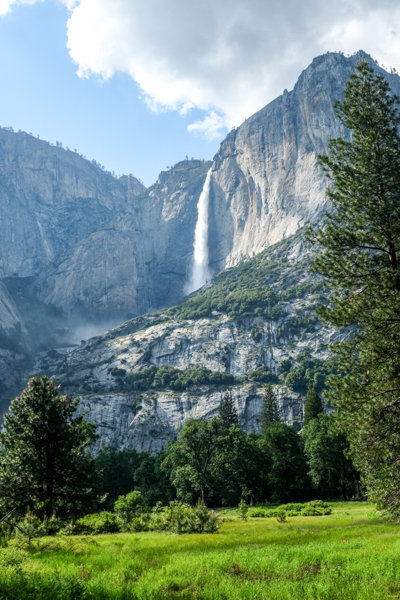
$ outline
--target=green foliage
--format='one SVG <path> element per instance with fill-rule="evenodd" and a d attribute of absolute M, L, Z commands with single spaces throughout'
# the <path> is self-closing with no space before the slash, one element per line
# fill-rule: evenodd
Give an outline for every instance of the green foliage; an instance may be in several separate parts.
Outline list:
<path fill-rule="evenodd" d="M 260 253 L 256 256 L 231 269 L 227 269 L 215 277 L 212 287 L 195 292 L 167 311 L 168 315 L 183 319 L 192 319 L 209 318 L 213 316 L 213 311 L 225 313 L 232 319 L 243 319 L 250 317 L 258 316 L 274 320 L 286 315 L 282 303 L 303 297 L 307 294 L 314 294 L 323 291 L 323 283 L 318 281 L 291 286 L 290 281 L 299 279 L 299 273 L 308 270 L 310 263 L 310 259 L 305 259 L 302 263 L 292 264 L 287 261 L 285 257 L 290 244 L 289 240 L 284 240 Z M 277 293 L 271 286 L 278 278 L 282 279 L 285 285 L 284 289 Z M 255 336 L 259 342 L 259 334 L 258 330 L 253 330 Z M 301 238 L 302 230 L 295 235 Z"/>
<path fill-rule="evenodd" d="M 310 383 L 307 392 L 305 400 L 304 416 L 303 421 L 303 427 L 307 425 L 312 419 L 316 419 L 323 411 L 323 407 L 321 398 L 318 395 L 312 383 Z"/>
<path fill-rule="evenodd" d="M 174 442 L 169 442 L 167 455 L 161 467 L 169 474 L 170 479 L 177 491 L 178 498 L 191 502 L 197 494 L 201 493 L 201 500 L 205 505 L 207 493 L 212 485 L 212 475 L 211 471 L 212 461 L 219 445 L 219 437 L 223 426 L 220 420 L 214 419 L 206 421 L 190 419 L 180 431 L 178 440 Z"/>
<path fill-rule="evenodd" d="M 123 521 L 119 516 L 113 513 L 105 511 L 93 514 L 89 514 L 77 520 L 73 527 L 72 532 L 75 534 L 85 534 L 92 535 L 108 533 L 116 533 L 122 531 Z"/>
<path fill-rule="evenodd" d="M 247 520 L 247 515 L 249 508 L 246 502 L 242 497 L 239 503 L 238 508 L 238 509 L 240 516 L 241 519 L 245 521 Z"/>
<path fill-rule="evenodd" d="M 268 474 L 268 480 L 272 491 L 271 500 L 275 503 L 280 503 L 286 501 L 305 499 L 310 494 L 310 482 L 307 473 L 307 465 L 303 450 L 303 443 L 301 438 L 293 427 L 282 423 L 273 423 L 263 431 L 263 443 L 270 456 L 271 464 Z"/>
<path fill-rule="evenodd" d="M 160 389 L 169 388 L 175 391 L 183 391 L 194 385 L 232 385 L 236 379 L 229 373 L 216 371 L 212 371 L 203 366 L 192 369 L 181 370 L 165 365 L 158 368 L 152 365 L 136 373 L 130 375 L 125 378 L 125 384 L 139 390 L 145 391 L 151 389 Z"/>
<path fill-rule="evenodd" d="M 269 370 L 267 367 L 260 367 L 256 369 L 248 372 L 246 377 L 248 381 L 253 381 L 263 383 L 278 383 L 279 379 L 277 375 Z"/>
<path fill-rule="evenodd" d="M 220 521 L 217 515 L 213 511 L 209 511 L 202 501 L 199 500 L 193 509 L 192 525 L 193 529 L 192 531 L 196 533 L 214 533 L 218 530 L 220 525 Z"/>
<path fill-rule="evenodd" d="M 333 291 L 330 304 L 318 311 L 325 321 L 338 327 L 353 326 L 353 337 L 333 348 L 338 358 L 340 370 L 347 374 L 343 377 L 337 375 L 330 378 L 327 398 L 338 407 L 342 430 L 348 433 L 352 456 L 363 475 L 371 496 L 395 516 L 400 517 L 400 478 L 396 458 L 400 453 L 399 398 L 400 384 L 399 326 L 400 302 L 400 117 L 398 108 L 399 100 L 391 91 L 388 82 L 364 61 L 358 65 L 345 90 L 344 101 L 336 105 L 338 120 L 353 133 L 350 139 L 337 138 L 330 141 L 329 156 L 320 156 L 320 162 L 332 183 L 327 192 L 334 209 L 327 217 L 325 228 L 309 232 L 309 239 L 323 248 L 315 263 L 315 270 L 326 276 Z"/>
<path fill-rule="evenodd" d="M 190 505 L 180 503 L 176 501 L 172 502 L 166 511 L 166 516 L 168 524 L 167 529 L 177 534 L 188 533 L 213 533 L 217 531 L 220 525 L 220 522 L 217 515 L 207 509 L 203 502 L 199 500 L 193 509 Z"/>
<path fill-rule="evenodd" d="M 139 491 L 134 491 L 129 493 L 125 496 L 119 496 L 118 500 L 114 504 L 114 508 L 116 513 L 121 516 L 124 521 L 129 524 L 135 516 L 139 513 L 143 511 L 144 505 L 143 499 Z"/>
<path fill-rule="evenodd" d="M 249 508 L 248 516 L 252 518 L 276 518 L 285 515 L 285 517 L 304 516 L 324 516 L 332 513 L 332 508 L 325 502 L 321 500 L 316 500 L 303 503 L 290 503 L 284 504 L 272 509 L 260 507 Z"/>
<path fill-rule="evenodd" d="M 18 537 L 27 538 L 28 543 L 30 544 L 32 539 L 42 537 L 47 535 L 47 529 L 44 522 L 35 515 L 32 512 L 28 511 L 22 520 L 19 521 L 16 527 L 16 533 Z"/>
<path fill-rule="evenodd" d="M 290 370 L 293 364 L 291 359 L 289 358 L 287 358 L 280 361 L 278 366 L 280 373 L 288 373 Z"/>
<path fill-rule="evenodd" d="M 166 452 L 160 452 L 154 456 L 149 455 L 146 451 L 140 454 L 140 466 L 134 471 L 134 479 L 135 487 L 139 490 L 142 495 L 145 505 L 150 507 L 154 506 L 159 502 L 165 505 L 176 498 L 176 492 L 165 472 L 161 467 L 166 456 Z"/>
<path fill-rule="evenodd" d="M 112 510 L 115 502 L 119 496 L 125 495 L 131 491 L 133 487 L 134 474 L 140 467 L 144 457 L 135 450 L 131 450 L 123 449 L 119 451 L 110 446 L 106 446 L 102 443 L 99 451 L 95 459 L 97 467 L 102 473 L 102 477 L 96 484 L 96 489 L 100 497 L 106 497 L 105 502 L 100 505 L 107 510 Z"/>
<path fill-rule="evenodd" d="M 286 513 L 284 510 L 278 509 L 275 512 L 275 516 L 276 520 L 280 523 L 285 523 L 286 521 Z"/>
<path fill-rule="evenodd" d="M 123 449 L 119 451 L 112 447 L 102 444 L 96 458 L 96 465 L 103 473 L 101 478 L 96 484 L 96 490 L 102 498 L 107 498 L 99 505 L 104 509 L 112 511 L 115 503 L 120 496 L 126 496 L 134 487 L 141 493 L 145 505 L 151 507 L 160 502 L 166 505 L 175 498 L 175 490 L 161 468 L 161 464 L 166 456 L 163 451 L 152 457 L 148 452 L 139 453 L 135 450 Z"/>
<path fill-rule="evenodd" d="M 294 364 L 286 376 L 284 382 L 287 387 L 292 390 L 299 393 L 305 393 L 309 385 L 313 385 L 316 389 L 321 390 L 325 385 L 325 379 L 332 371 L 332 366 L 330 362 L 319 359 L 301 359 L 298 364 Z"/>
<path fill-rule="evenodd" d="M 225 428 L 220 432 L 217 449 L 212 459 L 211 468 L 212 480 L 209 487 L 212 500 L 214 505 L 236 505 L 242 497 L 247 498 L 251 501 L 262 500 L 269 496 L 268 473 L 270 466 L 270 457 L 268 449 L 262 444 L 261 436 L 251 433 L 247 436 L 241 428 L 233 424 L 229 429 Z"/>
<path fill-rule="evenodd" d="M 44 376 L 40 378 L 34 377 L 29 380 L 28 387 L 22 394 L 11 402 L 10 412 L 5 414 L 3 428 L 0 434 L 0 444 L 2 448 L 2 459 L 0 465 L 0 507 L 6 511 L 16 507 L 22 511 L 31 505 L 39 516 L 50 515 L 56 510 L 63 513 L 76 512 L 92 504 L 98 497 L 92 487 L 100 475 L 93 459 L 87 451 L 90 446 L 97 438 L 94 425 L 85 421 L 82 415 L 76 416 L 79 400 L 74 400 L 68 396 L 59 396 L 57 388 L 53 381 Z"/>
<path fill-rule="evenodd" d="M 278 399 L 276 394 L 273 389 L 272 385 L 266 385 L 265 392 L 263 398 L 262 404 L 261 419 L 261 429 L 263 432 L 272 424 L 281 422 L 280 412 L 278 403 Z"/>
<path fill-rule="evenodd" d="M 219 417 L 223 423 L 225 427 L 229 428 L 233 425 L 238 425 L 238 417 L 236 408 L 232 399 L 232 393 L 226 392 L 222 401 L 219 408 Z"/>
<path fill-rule="evenodd" d="M 304 428 L 303 435 L 305 442 L 305 452 L 308 461 L 313 487 L 322 497 L 335 497 L 340 493 L 345 501 L 349 495 L 360 497 L 359 474 L 348 456 L 349 444 L 345 435 L 335 431 L 334 415 L 326 415 L 322 413 L 315 418 L 309 421 Z"/>
<path fill-rule="evenodd" d="M 144 531 L 169 531 L 180 535 L 186 533 L 215 533 L 221 524 L 217 514 L 210 510 L 199 500 L 194 506 L 174 500 L 164 507 L 159 506 L 150 513 L 143 513 L 135 517 L 128 525 L 128 530 L 137 532 Z"/>

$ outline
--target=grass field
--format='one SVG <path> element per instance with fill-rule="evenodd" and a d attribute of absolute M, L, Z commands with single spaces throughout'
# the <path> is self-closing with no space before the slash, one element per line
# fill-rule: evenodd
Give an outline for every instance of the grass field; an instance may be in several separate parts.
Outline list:
<path fill-rule="evenodd" d="M 170 599 L 227 600 L 374 599 L 400 598 L 400 527 L 377 518 L 372 505 L 361 503 L 335 503 L 332 515 L 323 517 L 291 517 L 281 525 L 274 519 L 253 519 L 243 522 L 234 517 L 223 523 L 218 533 L 210 535 L 179 535 L 162 533 L 119 534 L 90 537 L 44 538 L 36 541 L 30 550 L 17 548 L 14 544 L 0 551 L 0 599 L 78 600 L 82 599 L 166 600 Z"/>

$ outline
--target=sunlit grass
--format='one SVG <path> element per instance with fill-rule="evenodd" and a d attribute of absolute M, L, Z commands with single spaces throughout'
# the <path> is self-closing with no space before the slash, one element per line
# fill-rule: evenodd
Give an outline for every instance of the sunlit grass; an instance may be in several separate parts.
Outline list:
<path fill-rule="evenodd" d="M 47 538 L 37 541 L 20 567 L 6 567 L 0 574 L 0 598 L 61 598 L 65 600 L 74 598 L 160 600 L 181 598 L 202 600 L 215 599 L 225 600 L 368 599 L 400 598 L 400 527 L 377 518 L 371 505 L 360 503 L 335 503 L 333 515 L 322 517 L 290 517 L 281 525 L 274 519 L 251 519 L 242 523 L 233 512 L 216 535 L 179 535 L 164 533 L 117 534 L 92 537 Z M 37 592 L 28 589 L 37 586 Z"/>

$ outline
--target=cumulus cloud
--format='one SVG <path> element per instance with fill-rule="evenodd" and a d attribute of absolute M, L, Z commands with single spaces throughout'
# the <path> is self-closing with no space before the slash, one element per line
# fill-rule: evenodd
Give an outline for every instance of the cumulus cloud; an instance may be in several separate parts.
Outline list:
<path fill-rule="evenodd" d="M 308 0 L 304 2 L 293 0 L 169 0 L 60 0 L 72 10 L 68 23 L 68 46 L 71 57 L 78 66 L 78 76 L 85 77 L 95 74 L 107 79 L 118 73 L 128 73 L 137 83 L 144 99 L 153 111 L 176 110 L 186 115 L 192 107 L 206 111 L 204 120 L 190 125 L 189 130 L 212 138 L 218 135 L 222 128 L 237 125 L 283 91 L 292 87 L 301 71 L 311 62 L 312 58 L 327 51 L 341 50 L 346 54 L 362 49 L 373 55 L 380 63 L 400 69 L 400 18 L 399 0 L 365 0 Z M 10 7 L 13 2 L 31 2 L 35 0 L 0 0 L 0 7 Z"/>
<path fill-rule="evenodd" d="M 204 120 L 190 125 L 189 130 L 215 137 L 223 126 L 237 125 L 287 88 L 291 88 L 301 71 L 316 56 L 327 51 L 339 50 L 350 53 L 363 49 L 385 64 L 399 66 L 400 38 L 394 28 L 399 23 L 400 9 L 397 0 L 381 0 L 378 9 L 376 1 L 362 0 L 358 2 L 313 0 L 302 2 L 294 0 L 202 0 L 195 2 L 184 0 L 112 0 L 80 0 L 79 5 L 74 8 L 68 23 L 68 45 L 72 59 L 77 63 L 82 77 L 95 73 L 107 79 L 117 72 L 129 73 L 139 85 L 144 98 L 153 110 L 177 110 L 184 113 L 194 107 L 208 111 Z"/>

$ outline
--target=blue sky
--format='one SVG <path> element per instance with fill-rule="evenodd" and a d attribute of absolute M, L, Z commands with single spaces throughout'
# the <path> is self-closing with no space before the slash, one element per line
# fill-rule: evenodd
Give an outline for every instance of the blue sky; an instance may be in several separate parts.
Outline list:
<path fill-rule="evenodd" d="M 31 6 L 17 6 L 0 20 L 0 125 L 20 129 L 53 143 L 59 141 L 91 159 L 96 159 L 109 170 L 121 174 L 132 173 L 147 185 L 154 183 L 160 171 L 187 157 L 211 159 L 219 147 L 219 140 L 208 141 L 204 136 L 188 132 L 186 127 L 205 112 L 193 109 L 185 118 L 175 111 L 153 113 L 140 97 L 137 83 L 127 74 L 116 74 L 108 82 L 95 75 L 82 79 L 77 76 L 77 65 L 71 61 L 67 48 L 67 9 L 57 2 L 47 2 Z"/>
<path fill-rule="evenodd" d="M 83 0 L 0 0 L 0 125 L 25 130 L 52 142 L 59 141 L 118 174 L 132 173 L 149 185 L 155 181 L 159 172 L 187 156 L 208 159 L 213 157 L 226 133 L 287 89 L 291 90 L 299 75 L 315 57 L 328 51 L 341 51 L 349 55 L 363 49 L 385 66 L 400 69 L 400 5 L 398 0 L 370 0 L 323 2 L 318 0 L 198 0 Z"/>

